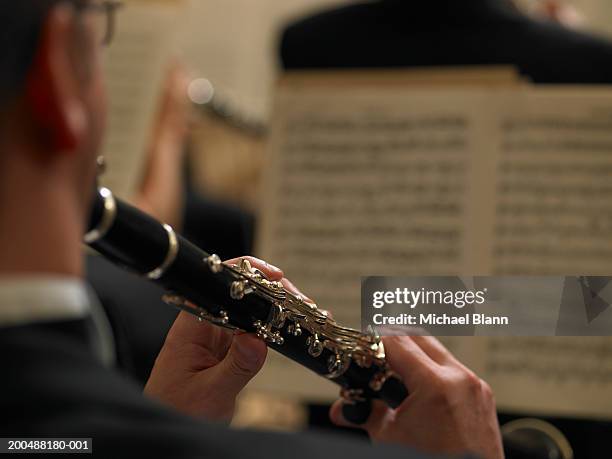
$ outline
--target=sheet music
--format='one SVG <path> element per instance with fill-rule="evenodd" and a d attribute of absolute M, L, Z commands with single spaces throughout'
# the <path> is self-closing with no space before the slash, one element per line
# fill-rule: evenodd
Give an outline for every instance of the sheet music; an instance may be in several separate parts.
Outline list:
<path fill-rule="evenodd" d="M 470 159 L 474 138 L 483 136 L 490 119 L 481 108 L 487 95 L 473 90 L 422 92 L 411 88 L 388 91 L 363 88 L 295 91 L 287 87 L 278 94 L 270 150 L 270 166 L 264 179 L 268 188 L 263 214 L 259 249 L 262 256 L 283 268 L 286 274 L 322 307 L 332 309 L 336 321 L 359 328 L 360 280 L 365 275 L 390 275 L 447 274 L 458 270 L 468 272 L 476 252 L 469 250 L 481 236 L 470 228 L 473 173 L 479 168 Z M 299 384 L 299 394 L 320 399 L 335 394 L 336 388 L 314 376 L 305 378 L 303 370 L 272 354 L 268 368 L 258 379 L 256 387 L 281 389 L 274 381 L 281 365 L 283 375 Z"/>
<path fill-rule="evenodd" d="M 499 119 L 499 152 L 500 156 L 496 204 L 496 222 L 493 248 L 492 269 L 495 274 L 519 274 L 608 275 L 612 267 L 612 210 L 610 197 L 612 192 L 612 90 L 579 89 L 533 89 L 511 103 Z M 612 417 L 612 337 L 556 337 L 552 338 L 490 338 L 483 354 L 483 373 L 498 393 L 498 405 L 512 410 L 574 416 Z M 611 322 L 612 310 L 595 320 Z"/>
<path fill-rule="evenodd" d="M 501 115 L 499 140 L 500 157 L 495 244 L 495 259 L 494 272 L 502 274 L 557 274 L 606 275 L 610 274 L 612 255 L 612 183 L 610 179 L 612 172 L 612 105 L 609 92 L 595 90 L 578 92 L 557 90 L 530 91 L 508 113 Z"/>
<path fill-rule="evenodd" d="M 275 109 L 259 245 L 259 255 L 282 267 L 287 275 L 322 307 L 331 309 L 340 323 L 357 326 L 359 314 L 360 275 L 496 274 L 608 274 L 612 242 L 608 177 L 612 162 L 612 90 L 528 89 L 524 88 L 454 89 L 371 88 L 366 85 L 352 87 L 348 81 L 346 87 L 280 88 Z M 493 385 L 500 407 L 508 410 L 560 415 L 612 417 L 612 346 L 609 338 L 527 338 L 448 338 L 451 349 Z M 270 366 L 256 386 L 321 399 L 337 393 L 330 384 L 273 355 Z"/>
<path fill-rule="evenodd" d="M 179 0 L 136 1 L 132 0 L 124 5 L 121 11 L 120 22 L 113 44 L 107 51 L 105 66 L 110 103 L 107 134 L 103 148 L 103 153 L 107 161 L 107 169 L 102 179 L 102 183 L 113 190 L 116 195 L 128 200 L 139 185 L 146 157 L 146 149 L 168 63 L 174 49 L 173 43 L 182 4 Z"/>
<path fill-rule="evenodd" d="M 466 105 L 483 95 L 440 92 L 432 97 L 413 92 L 381 94 L 348 90 L 341 94 L 309 93 L 307 97 L 290 92 L 279 95 L 277 111 L 286 114 L 277 124 L 281 136 L 272 134 L 272 150 L 280 152 L 267 170 L 266 185 L 277 191 L 278 198 L 264 209 L 262 235 L 276 233 L 279 237 L 263 238 L 259 249 L 269 260 L 280 265 L 297 285 L 308 286 L 312 298 L 324 298 L 338 320 L 358 327 L 358 304 L 361 277 L 369 274 L 384 275 L 396 272 L 442 274 L 467 265 L 467 240 L 466 212 L 469 194 L 466 185 L 471 182 L 470 147 L 479 116 L 476 102 L 471 110 L 464 110 Z"/>
<path fill-rule="evenodd" d="M 488 338 L 482 357 L 481 371 L 495 390 L 499 408 L 512 411 L 576 417 L 589 417 L 610 419 L 612 415 L 612 401 L 610 397 L 612 390 L 612 340 L 608 337 L 556 337 L 552 338 Z"/>

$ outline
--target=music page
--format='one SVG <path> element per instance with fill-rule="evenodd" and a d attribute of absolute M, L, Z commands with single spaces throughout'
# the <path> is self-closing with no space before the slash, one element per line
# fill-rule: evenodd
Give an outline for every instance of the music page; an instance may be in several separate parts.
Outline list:
<path fill-rule="evenodd" d="M 508 101 L 505 109 L 498 115 L 498 153 L 495 220 L 491 272 L 500 275 L 609 275 L 612 267 L 612 183 L 609 179 L 612 168 L 612 89 L 554 88 L 534 89 Z M 481 370 L 495 389 L 500 407 L 512 410 L 558 415 L 612 418 L 612 337 L 489 338 L 482 352 Z M 575 305 L 561 305 L 561 314 L 572 314 L 572 327 L 597 321 L 612 327 L 612 307 L 595 317 L 589 317 L 586 311 L 576 311 Z M 520 399 L 509 397 L 513 392 L 522 394 Z"/>
<path fill-rule="evenodd" d="M 259 253 L 269 261 L 282 267 L 288 277 L 323 308 L 330 309 L 338 322 L 359 328 L 360 278 L 367 275 L 431 275 L 470 271 L 476 257 L 487 255 L 470 248 L 490 233 L 491 223 L 471 224 L 474 213 L 472 194 L 489 188 L 483 197 L 492 196 L 494 183 L 489 177 L 482 179 L 473 175 L 483 166 L 472 163 L 472 151 L 477 144 L 488 144 L 487 133 L 491 118 L 482 108 L 487 100 L 486 92 L 448 90 L 422 91 L 409 88 L 382 90 L 358 87 L 292 91 L 290 87 L 280 87 L 275 107 L 268 166 L 264 179 L 266 188 L 259 240 Z M 307 397 L 326 398 L 335 393 L 334 386 L 277 356 L 271 355 L 270 364 L 258 380 L 258 387 L 282 390 L 275 381 L 281 374 L 292 383 L 282 385 Z M 489 218 L 494 214 L 483 212 L 477 218 Z M 282 373 L 274 371 L 276 366 L 282 366 Z"/>
<path fill-rule="evenodd" d="M 524 87 L 434 88 L 347 86 L 318 86 L 291 91 L 291 85 L 278 88 L 259 237 L 259 255 L 283 268 L 288 277 L 323 308 L 330 308 L 339 323 L 359 327 L 361 276 L 372 275 L 603 275 L 612 267 L 612 222 L 608 197 L 612 184 L 605 182 L 612 164 L 612 89 L 540 89 Z M 612 341 L 608 338 L 474 338 L 445 338 L 450 348 L 494 387 L 499 406 L 507 411 L 592 417 L 612 417 Z M 271 355 L 270 364 L 255 386 L 317 399 L 328 398 L 337 392 L 333 385 L 278 356 Z M 612 322 L 610 309 L 593 320 Z M 521 400 L 511 396 L 520 387 Z"/>

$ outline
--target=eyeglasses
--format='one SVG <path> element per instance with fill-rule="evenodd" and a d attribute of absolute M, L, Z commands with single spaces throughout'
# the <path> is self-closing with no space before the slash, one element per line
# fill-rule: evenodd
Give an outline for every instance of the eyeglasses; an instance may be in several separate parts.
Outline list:
<path fill-rule="evenodd" d="M 99 0 L 97 1 L 89 1 L 77 4 L 78 8 L 82 10 L 89 10 L 96 13 L 96 22 L 95 27 L 99 43 L 103 46 L 109 46 L 112 41 L 115 34 L 116 11 L 124 4 L 120 1 L 116 0 Z"/>

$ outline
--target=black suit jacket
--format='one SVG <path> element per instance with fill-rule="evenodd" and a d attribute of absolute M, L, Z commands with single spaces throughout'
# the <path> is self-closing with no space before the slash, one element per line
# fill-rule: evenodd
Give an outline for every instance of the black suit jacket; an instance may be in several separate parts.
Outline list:
<path fill-rule="evenodd" d="M 449 66 L 514 64 L 536 83 L 612 83 L 612 42 L 590 35 L 572 31 L 552 23 L 532 20 L 521 14 L 506 0 L 432 0 L 426 1 L 385 0 L 377 2 L 360 3 L 320 13 L 291 24 L 283 33 L 281 45 L 281 58 L 286 69 Z"/>
<path fill-rule="evenodd" d="M 104 367 L 97 361 L 88 344 L 86 321 L 72 321 L 0 329 L 0 361 L 2 365 L 2 377 L 0 381 L 0 437 L 93 437 L 93 457 L 108 458 L 125 457 L 178 458 L 277 458 L 306 459 L 334 457 L 348 457 L 355 459 L 374 457 L 416 459 L 424 457 L 399 447 L 384 446 L 373 447 L 362 441 L 322 436 L 288 435 L 248 431 L 235 431 L 222 426 L 197 421 L 178 414 L 142 396 L 139 387 L 124 377 Z"/>

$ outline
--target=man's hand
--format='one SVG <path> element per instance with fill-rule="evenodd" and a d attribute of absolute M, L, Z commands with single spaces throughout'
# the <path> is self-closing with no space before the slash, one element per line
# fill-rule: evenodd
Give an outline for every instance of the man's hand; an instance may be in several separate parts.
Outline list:
<path fill-rule="evenodd" d="M 342 401 L 338 401 L 332 406 L 330 417 L 337 425 L 364 428 L 374 441 L 388 442 L 406 445 L 425 452 L 451 454 L 474 453 L 485 459 L 503 459 L 503 453 L 493 394 L 489 386 L 471 371 L 457 361 L 439 341 L 432 337 L 419 336 L 415 337 L 388 337 L 383 339 L 388 361 L 391 367 L 402 379 L 410 395 L 397 409 L 393 410 L 380 401 L 374 401 L 371 416 L 364 425 L 356 426 L 349 423 L 342 417 Z"/>
<path fill-rule="evenodd" d="M 186 414 L 204 417 L 210 420 L 229 422 L 233 416 L 236 398 L 238 394 L 263 366 L 266 356 L 267 348 L 264 342 L 250 334 L 237 334 L 206 322 L 200 322 L 190 314 L 181 312 L 170 330 L 163 347 L 157 359 L 145 389 L 146 394 L 160 400 Z M 279 269 L 252 257 L 246 257 L 252 266 L 260 270 L 271 280 L 283 280 L 283 273 Z M 226 263 L 236 263 L 238 260 L 231 260 Z"/>

